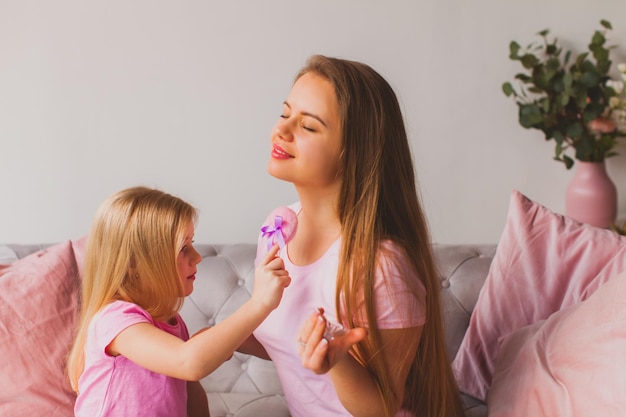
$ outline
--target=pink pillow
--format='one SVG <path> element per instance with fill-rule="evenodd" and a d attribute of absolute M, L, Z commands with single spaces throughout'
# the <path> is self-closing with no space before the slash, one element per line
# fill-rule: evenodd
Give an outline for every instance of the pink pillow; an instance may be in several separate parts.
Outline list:
<path fill-rule="evenodd" d="M 555 313 L 539 326 L 533 325 L 517 331 L 503 339 L 488 397 L 489 417 L 563 416 L 613 416 L 624 415 L 626 402 L 626 272 L 612 278 L 585 301 Z"/>
<path fill-rule="evenodd" d="M 555 312 L 589 297 L 600 285 L 617 272 L 626 269 L 626 239 L 614 232 L 583 224 L 555 213 L 529 199 L 515 190 L 511 196 L 507 221 L 488 274 L 471 317 L 468 329 L 453 362 L 453 366 L 461 391 L 482 400 L 486 399 L 493 373 L 498 339 L 520 328 L 546 318 Z"/>
<path fill-rule="evenodd" d="M 52 417 L 73 416 L 74 394 L 71 390 L 65 369 L 66 356 L 73 341 L 75 327 L 77 323 L 80 281 L 72 243 L 68 241 L 27 256 L 0 270 L 0 367 L 2 374 L 0 381 L 0 415 L 13 417 L 48 416 Z"/>

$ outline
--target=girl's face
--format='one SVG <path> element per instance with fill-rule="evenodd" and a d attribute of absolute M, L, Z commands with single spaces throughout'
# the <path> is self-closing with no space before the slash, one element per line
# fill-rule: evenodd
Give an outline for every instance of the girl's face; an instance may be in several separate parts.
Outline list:
<path fill-rule="evenodd" d="M 300 187 L 329 188 L 340 186 L 339 165 L 341 146 L 341 134 L 339 108 L 333 86 L 328 80 L 315 73 L 306 73 L 295 82 L 287 99 L 284 103 L 281 115 L 272 132 L 272 149 L 267 171 L 274 177 L 291 182 Z"/>
<path fill-rule="evenodd" d="M 197 270 L 196 266 L 202 259 L 199 253 L 195 249 L 193 245 L 194 229 L 193 224 L 189 224 L 186 230 L 184 242 L 177 256 L 177 269 L 183 285 L 185 296 L 192 294 L 195 277 Z"/>

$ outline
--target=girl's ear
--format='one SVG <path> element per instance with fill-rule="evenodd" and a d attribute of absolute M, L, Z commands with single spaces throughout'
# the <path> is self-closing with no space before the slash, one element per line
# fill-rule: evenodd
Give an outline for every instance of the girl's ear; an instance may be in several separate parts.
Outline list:
<path fill-rule="evenodd" d="M 136 262 L 134 257 L 131 256 L 131 257 L 129 261 L 128 272 L 127 270 L 128 277 L 130 277 L 137 278 L 139 274 L 138 273 L 136 266 Z"/>
<path fill-rule="evenodd" d="M 135 268 L 129 268 L 127 272 L 127 276 L 130 278 L 138 278 L 139 276 L 139 274 Z"/>

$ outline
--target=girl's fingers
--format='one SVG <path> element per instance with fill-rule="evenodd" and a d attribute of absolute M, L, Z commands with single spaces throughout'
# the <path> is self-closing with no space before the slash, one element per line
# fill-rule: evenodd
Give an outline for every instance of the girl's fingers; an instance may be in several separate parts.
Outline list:
<path fill-rule="evenodd" d="M 278 245 L 274 245 L 266 254 L 263 260 L 263 265 L 268 265 L 271 261 L 275 259 L 279 250 L 279 246 Z"/>

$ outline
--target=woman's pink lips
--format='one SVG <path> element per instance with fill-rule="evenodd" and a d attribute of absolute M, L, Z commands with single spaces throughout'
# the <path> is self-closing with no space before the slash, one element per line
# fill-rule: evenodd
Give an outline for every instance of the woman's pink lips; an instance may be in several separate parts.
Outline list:
<path fill-rule="evenodd" d="M 271 154 L 273 158 L 280 159 L 289 159 L 294 157 L 288 153 L 278 145 L 273 145 Z"/>

